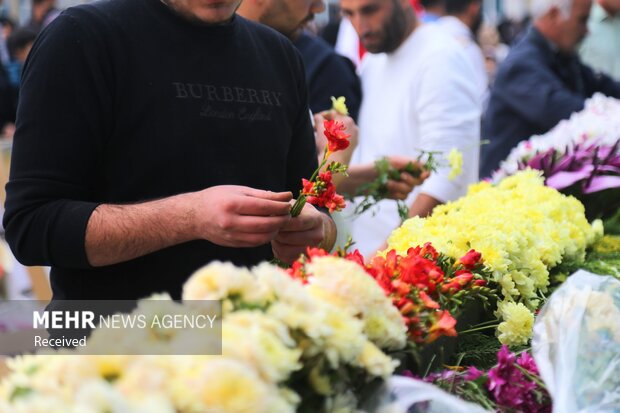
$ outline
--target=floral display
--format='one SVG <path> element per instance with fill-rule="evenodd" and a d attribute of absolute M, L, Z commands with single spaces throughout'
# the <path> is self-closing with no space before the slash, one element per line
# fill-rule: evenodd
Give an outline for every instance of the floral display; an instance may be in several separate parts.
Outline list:
<path fill-rule="evenodd" d="M 183 303 L 175 303 L 167 296 L 156 296 L 155 312 L 173 313 L 180 308 L 188 309 L 190 300 L 222 300 L 222 356 L 88 356 L 77 350 L 63 350 L 56 354 L 19 357 L 8 362 L 13 372 L 0 383 L 0 411 L 24 412 L 96 412 L 105 411 L 129 413 L 164 412 L 265 412 L 326 411 L 355 412 L 362 389 L 374 380 L 384 380 L 392 374 L 397 364 L 382 349 L 401 349 L 406 343 L 406 326 L 400 314 L 373 279 L 355 262 L 335 257 L 317 257 L 307 266 L 313 275 L 309 282 L 303 283 L 275 266 L 266 263 L 249 270 L 222 263 L 213 263 L 196 272 L 183 287 Z M 205 344 L 207 334 L 163 334 L 153 331 L 126 334 L 118 338 L 111 329 L 95 329 L 89 340 L 93 345 L 130 351 L 137 346 L 144 351 L 149 346 L 181 349 L 186 343 Z"/>
<path fill-rule="evenodd" d="M 605 218 L 614 214 L 620 207 L 620 124 L 617 120 L 620 116 L 620 101 L 600 95 L 596 95 L 586 102 L 586 107 L 582 112 L 576 113 L 568 120 L 564 121 L 547 133 L 522 142 L 511 153 L 508 158 L 492 176 L 495 182 L 526 168 L 542 170 L 546 184 L 568 195 L 573 195 L 585 205 L 588 219 Z"/>
<path fill-rule="evenodd" d="M 585 108 L 580 112 L 574 113 L 569 119 L 562 121 L 547 133 L 520 142 L 511 152 L 505 161 L 501 163 L 499 170 L 494 173 L 494 181 L 498 181 L 519 171 L 521 165 L 540 153 L 544 153 L 550 150 L 564 151 L 568 148 L 574 147 L 587 148 L 594 145 L 612 147 L 620 138 L 620 100 L 608 97 L 601 94 L 596 94 L 585 102 Z"/>
<path fill-rule="evenodd" d="M 442 388 L 463 398 L 477 403 L 486 408 L 496 412 L 525 413 L 551 413 L 551 399 L 540 377 L 536 362 L 528 352 L 522 352 L 519 356 L 509 351 L 508 346 L 503 346 L 497 354 L 497 365 L 485 372 L 480 370 L 475 367 L 471 367 L 463 371 L 447 370 L 443 372 L 430 374 L 424 380 L 435 384 Z"/>
<path fill-rule="evenodd" d="M 330 256 L 326 251 L 314 248 L 308 249 L 307 254 L 296 261 L 288 271 L 290 275 L 310 285 L 314 292 L 327 282 L 331 285 L 328 297 L 333 298 L 338 290 L 338 301 L 344 310 L 368 314 L 375 312 L 396 315 L 404 321 L 411 344 L 419 346 L 433 342 L 441 336 L 456 336 L 456 318 L 466 301 L 478 299 L 485 301 L 493 295 L 484 278 L 488 278 L 485 272 L 481 254 L 472 250 L 459 259 L 455 260 L 437 252 L 429 242 L 423 246 L 409 249 L 405 255 L 399 255 L 393 249 L 384 257 L 376 256 L 366 265 L 358 251 L 344 255 L 341 251 L 333 254 L 344 256 L 344 260 L 335 261 L 335 258 L 321 258 Z M 384 290 L 382 295 L 391 298 L 393 307 L 389 309 L 381 307 L 377 308 L 371 302 L 360 301 L 359 297 L 368 294 L 359 294 L 356 288 L 378 284 Z M 382 348 L 395 348 L 384 343 L 393 335 L 378 329 L 373 317 L 366 317 L 366 333 L 373 341 L 384 340 Z M 340 284 L 343 276 L 349 281 L 354 280 L 355 288 L 340 289 L 332 286 Z"/>
<path fill-rule="evenodd" d="M 526 170 L 505 179 L 497 185 L 484 182 L 470 186 L 468 195 L 454 202 L 438 206 L 429 218 L 413 218 L 407 221 L 389 237 L 387 251 L 394 249 L 399 253 L 403 253 L 413 246 L 431 242 L 437 250 L 455 259 L 464 256 L 471 248 L 480 251 L 491 274 L 491 280 L 499 285 L 498 293 L 505 303 L 521 303 L 524 307 L 501 305 L 497 315 L 506 317 L 500 327 L 502 343 L 511 344 L 523 344 L 527 341 L 524 333 L 531 324 L 531 316 L 525 316 L 523 307 L 531 313 L 538 308 L 541 299 L 549 286 L 549 270 L 564 261 L 583 262 L 586 248 L 592 244 L 602 231 L 599 223 L 593 228 L 586 219 L 583 206 L 576 198 L 564 196 L 552 188 L 545 186 L 540 171 Z"/>
<path fill-rule="evenodd" d="M 339 173 L 346 173 L 347 166 L 336 162 L 327 163 L 329 156 L 333 153 L 347 148 L 350 144 L 350 135 L 345 133 L 346 126 L 341 122 L 327 119 L 324 122 L 324 134 L 327 139 L 327 145 L 324 151 L 322 161 L 309 179 L 303 179 L 302 182 L 303 187 L 295 203 L 291 209 L 291 216 L 295 217 L 300 214 L 306 202 L 317 206 L 329 208 L 330 212 L 342 210 L 345 206 L 344 198 L 336 193 L 336 188 L 332 181 L 332 174 Z"/>

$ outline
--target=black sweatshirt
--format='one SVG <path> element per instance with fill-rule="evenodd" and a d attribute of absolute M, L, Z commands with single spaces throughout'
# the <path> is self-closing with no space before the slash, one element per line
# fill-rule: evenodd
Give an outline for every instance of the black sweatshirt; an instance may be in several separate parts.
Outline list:
<path fill-rule="evenodd" d="M 51 277 L 54 299 L 134 299 L 165 291 L 179 298 L 183 282 L 198 268 L 215 259 L 249 266 L 272 257 L 270 245 L 246 249 L 225 248 L 202 240 L 182 244 L 117 265 L 93 269 L 87 262 L 84 245 L 86 225 L 93 210 L 101 203 L 120 204 L 137 203 L 224 184 L 239 185 L 275 191 L 291 190 L 296 195 L 303 177 L 309 177 L 316 166 L 315 146 L 310 123 L 303 69 L 300 56 L 289 41 L 272 30 L 237 16 L 227 25 L 207 26 L 186 21 L 158 0 L 108 0 L 68 9 L 43 31 L 35 43 L 24 70 L 4 220 L 7 239 L 16 257 L 25 265 L 52 265 Z"/>

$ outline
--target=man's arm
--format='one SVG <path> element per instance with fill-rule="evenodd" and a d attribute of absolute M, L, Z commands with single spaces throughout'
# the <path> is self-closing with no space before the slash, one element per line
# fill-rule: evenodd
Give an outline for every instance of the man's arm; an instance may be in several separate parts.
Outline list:
<path fill-rule="evenodd" d="M 291 218 L 289 213 L 292 194 L 288 192 L 276 193 L 238 186 L 217 186 L 202 191 L 179 195 L 155 201 L 131 205 L 99 205 L 93 212 L 86 227 L 85 246 L 88 262 L 93 266 L 105 266 L 127 261 L 170 246 L 198 239 L 205 239 L 222 246 L 242 248 L 267 244 L 275 238 L 278 232 Z"/>

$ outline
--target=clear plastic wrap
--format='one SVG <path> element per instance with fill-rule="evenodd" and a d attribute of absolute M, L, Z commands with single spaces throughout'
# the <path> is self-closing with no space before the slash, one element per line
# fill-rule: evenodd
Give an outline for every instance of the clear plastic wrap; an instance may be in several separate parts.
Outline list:
<path fill-rule="evenodd" d="M 372 399 L 368 405 L 364 407 L 363 412 L 386 413 L 407 413 L 411 412 L 422 413 L 490 413 L 479 406 L 465 401 L 444 391 L 438 387 L 428 383 L 410 378 L 401 376 L 393 376 L 387 381 L 384 391 L 380 392 L 378 397 Z"/>
<path fill-rule="evenodd" d="M 534 326 L 534 337 L 532 343 L 532 351 L 542 377 L 553 399 L 553 413 L 620 412 L 620 281 L 612 277 L 596 275 L 580 270 L 568 278 L 566 282 L 554 292 L 539 314 Z"/>

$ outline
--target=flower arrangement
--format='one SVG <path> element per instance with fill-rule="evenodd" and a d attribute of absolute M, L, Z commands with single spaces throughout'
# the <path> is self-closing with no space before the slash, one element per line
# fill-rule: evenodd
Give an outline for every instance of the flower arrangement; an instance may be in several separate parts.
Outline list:
<path fill-rule="evenodd" d="M 473 250 L 456 260 L 437 252 L 432 244 L 428 243 L 421 247 L 410 248 L 405 255 L 399 255 L 393 249 L 385 257 L 377 256 L 366 266 L 359 251 L 347 254 L 341 251 L 334 253 L 345 258 L 337 265 L 333 258 L 325 259 L 329 254 L 322 249 L 309 248 L 306 255 L 297 260 L 288 271 L 291 276 L 308 284 L 313 288 L 326 282 L 324 276 L 332 284 L 337 284 L 342 273 L 359 288 L 364 285 L 378 284 L 383 291 L 383 295 L 390 298 L 393 308 L 376 308 L 369 302 L 360 301 L 356 288 L 349 288 L 345 291 L 339 290 L 341 295 L 338 302 L 342 304 L 344 311 L 357 311 L 364 313 L 376 311 L 392 315 L 397 314 L 405 323 L 410 344 L 416 349 L 433 342 L 441 336 L 456 336 L 456 319 L 466 301 L 477 299 L 487 302 L 493 295 L 485 280 L 488 276 L 485 271 L 481 254 Z M 384 343 L 393 335 L 376 328 L 377 323 L 370 318 L 365 331 L 370 339 L 385 341 L 381 348 L 394 349 Z M 317 272 L 316 258 L 321 258 L 321 263 Z M 338 267 L 347 265 L 347 271 Z M 356 278 L 351 277 L 354 272 Z"/>
<path fill-rule="evenodd" d="M 513 149 L 505 161 L 501 163 L 500 167 L 494 174 L 494 181 L 498 181 L 507 176 L 513 175 L 521 169 L 520 165 L 540 153 L 544 153 L 550 150 L 564 151 L 568 148 L 576 146 L 583 148 L 590 147 L 594 145 L 603 146 L 613 146 L 620 137 L 620 100 L 597 93 L 585 102 L 585 108 L 580 112 L 576 112 L 567 120 L 562 121 L 550 131 L 542 135 L 532 137 L 519 143 L 517 147 Z"/>
<path fill-rule="evenodd" d="M 356 263 L 335 257 L 318 257 L 309 265 L 314 281 L 305 284 L 276 267 L 266 263 L 249 270 L 222 263 L 213 263 L 196 272 L 183 287 L 183 303 L 176 303 L 166 296 L 157 296 L 159 306 L 154 311 L 173 312 L 181 308 L 193 311 L 190 300 L 222 300 L 222 356 L 89 356 L 76 351 L 63 350 L 56 354 L 18 357 L 8 362 L 13 372 L 0 383 L 0 411 L 25 412 L 57 412 L 70 413 L 104 411 L 131 413 L 263 412 L 270 413 L 303 411 L 354 412 L 365 385 L 388 378 L 397 364 L 382 349 L 400 349 L 406 342 L 406 327 L 400 315 L 378 285 Z M 109 329 L 95 329 L 89 340 L 94 346 L 107 346 L 107 351 L 140 349 L 145 352 L 145 346 L 166 347 L 173 350 L 189 340 L 183 333 L 171 335 L 147 333 L 118 337 Z M 191 343 L 206 343 L 205 334 L 188 337 Z M 357 306 L 350 305 L 353 291 Z"/>
<path fill-rule="evenodd" d="M 473 367 L 463 371 L 447 370 L 443 372 L 430 374 L 423 380 L 437 385 L 445 390 L 462 398 L 479 404 L 487 409 L 498 412 L 523 413 L 551 413 L 551 399 L 541 378 L 536 364 L 530 353 L 522 352 L 519 356 L 509 351 L 508 346 L 503 345 L 497 354 L 497 365 L 485 372 Z"/>
<path fill-rule="evenodd" d="M 583 203 L 586 209 L 586 213 L 590 219 L 609 217 L 620 208 L 620 155 L 620 138 L 612 145 L 593 145 L 586 147 L 575 146 L 561 151 L 554 149 L 536 155 L 528 161 L 522 164 L 522 168 L 528 167 L 543 171 L 543 175 L 546 179 L 546 184 L 566 194 L 575 196 Z"/>
<path fill-rule="evenodd" d="M 587 215 L 590 220 L 609 217 L 620 208 L 620 125 L 618 118 L 620 114 L 620 101 L 600 95 L 596 95 L 587 101 L 584 111 L 575 114 L 568 120 L 564 121 L 547 133 L 521 142 L 493 174 L 493 181 L 498 182 L 502 179 L 526 168 L 541 170 L 548 185 L 568 195 L 573 195 L 585 205 Z"/>
<path fill-rule="evenodd" d="M 540 171 L 526 170 L 505 179 L 496 185 L 484 182 L 470 186 L 468 195 L 454 202 L 438 206 L 429 218 L 411 218 L 389 236 L 387 251 L 394 249 L 399 253 L 403 253 L 413 246 L 431 242 L 438 251 L 455 259 L 463 256 L 472 248 L 482 254 L 486 266 L 490 272 L 490 280 L 498 284 L 498 295 L 503 298 L 496 315 L 504 319 L 500 329 L 500 341 L 512 345 L 525 343 L 531 334 L 532 312 L 537 309 L 549 283 L 549 270 L 563 261 L 583 262 L 586 249 L 600 234 L 586 221 L 583 205 L 573 197 L 564 196 L 554 189 L 545 186 Z"/>

